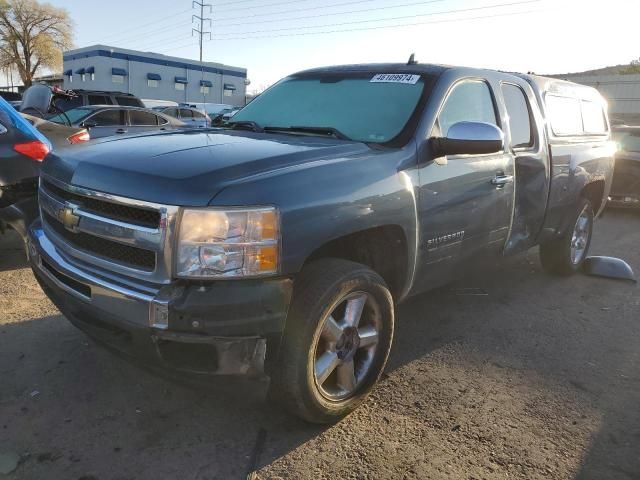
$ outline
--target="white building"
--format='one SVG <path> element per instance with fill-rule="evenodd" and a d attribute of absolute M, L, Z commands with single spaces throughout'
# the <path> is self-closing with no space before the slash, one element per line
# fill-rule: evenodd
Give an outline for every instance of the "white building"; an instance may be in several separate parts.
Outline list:
<path fill-rule="evenodd" d="M 134 94 L 140 98 L 173 101 L 179 103 L 185 102 L 222 103 L 243 106 L 245 102 L 247 73 L 246 69 L 209 62 L 200 62 L 148 52 L 143 52 L 101 45 L 100 44 L 64 52 L 64 88 L 112 91 L 121 91 Z"/>

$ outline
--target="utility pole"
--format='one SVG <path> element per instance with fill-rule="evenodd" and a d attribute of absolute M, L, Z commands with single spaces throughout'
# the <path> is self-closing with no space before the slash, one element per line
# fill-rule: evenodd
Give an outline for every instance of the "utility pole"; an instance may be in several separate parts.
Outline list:
<path fill-rule="evenodd" d="M 192 23 L 194 19 L 199 21 L 200 29 L 192 28 L 192 36 L 195 31 L 199 36 L 199 56 L 200 62 L 202 62 L 203 52 L 203 39 L 204 35 L 209 35 L 209 40 L 211 40 L 211 31 L 204 31 L 204 22 L 209 22 L 209 28 L 211 28 L 212 24 L 211 18 L 204 18 L 204 11 L 205 7 L 209 7 L 209 13 L 212 14 L 212 5 L 210 4 L 204 3 L 197 0 L 192 0 L 192 8 L 199 6 L 200 8 L 200 16 L 196 15 L 192 15 Z"/>

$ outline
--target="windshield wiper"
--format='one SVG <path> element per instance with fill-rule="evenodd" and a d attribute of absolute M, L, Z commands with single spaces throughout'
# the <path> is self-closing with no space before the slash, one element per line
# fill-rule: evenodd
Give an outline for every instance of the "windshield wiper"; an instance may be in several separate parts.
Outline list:
<path fill-rule="evenodd" d="M 281 131 L 292 132 L 309 133 L 313 134 L 331 136 L 338 139 L 345 140 L 351 140 L 350 138 L 341 132 L 337 129 L 333 127 L 325 127 L 303 126 L 277 127 L 272 127 L 268 126 L 263 129 L 266 131 Z"/>
<path fill-rule="evenodd" d="M 232 121 L 225 124 L 232 129 L 248 129 L 255 132 L 262 133 L 264 132 L 264 128 L 257 123 L 253 121 Z"/>

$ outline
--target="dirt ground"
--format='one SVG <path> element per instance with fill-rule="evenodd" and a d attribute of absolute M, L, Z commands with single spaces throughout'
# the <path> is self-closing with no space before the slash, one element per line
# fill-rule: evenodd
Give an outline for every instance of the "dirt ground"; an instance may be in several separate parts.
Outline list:
<path fill-rule="evenodd" d="M 0 458 L 19 458 L 18 466 L 6 479 L 124 480 L 129 479 L 244 479 L 255 462 L 259 479 L 487 479 L 519 478 L 640 479 L 640 291 L 637 285 L 581 275 L 571 278 L 553 278 L 541 272 L 536 249 L 505 262 L 501 267 L 409 301 L 399 308 L 397 336 L 385 376 L 363 408 L 332 428 L 311 427 L 262 401 L 263 389 L 256 385 L 227 391 L 216 388 L 200 390 L 159 378 L 99 349 L 64 319 L 42 294 L 23 259 L 21 245 L 15 235 L 0 236 Z M 592 253 L 622 256 L 640 273 L 640 215 L 612 211 L 597 224 Z"/>

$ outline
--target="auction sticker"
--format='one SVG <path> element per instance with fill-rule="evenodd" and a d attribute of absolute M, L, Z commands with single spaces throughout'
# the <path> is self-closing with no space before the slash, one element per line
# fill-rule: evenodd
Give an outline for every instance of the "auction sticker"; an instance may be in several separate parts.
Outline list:
<path fill-rule="evenodd" d="M 416 84 L 420 77 L 419 75 L 409 74 L 389 74 L 375 74 L 369 83 L 393 83 L 412 84 Z"/>

